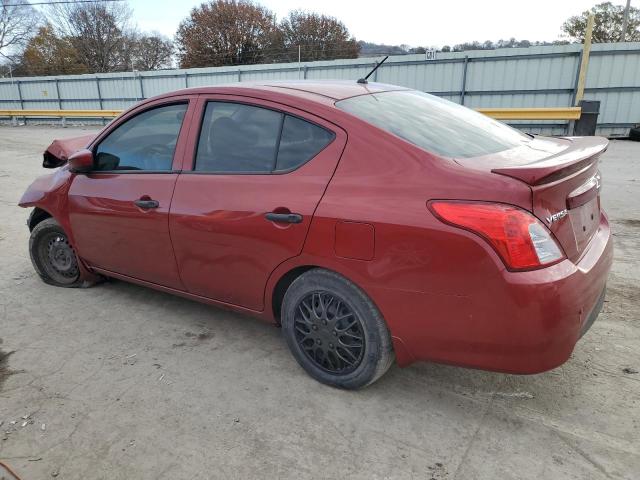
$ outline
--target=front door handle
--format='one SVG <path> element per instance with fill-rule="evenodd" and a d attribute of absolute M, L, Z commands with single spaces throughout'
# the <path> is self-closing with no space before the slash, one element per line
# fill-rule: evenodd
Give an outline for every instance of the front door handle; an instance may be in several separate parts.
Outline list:
<path fill-rule="evenodd" d="M 292 213 L 280 213 L 270 212 L 265 214 L 265 218 L 270 221 L 281 223 L 297 224 L 302 222 L 303 218 L 302 214 Z"/>
<path fill-rule="evenodd" d="M 156 200 L 148 199 L 139 199 L 134 202 L 137 207 L 144 209 L 149 209 L 158 208 L 160 203 Z"/>

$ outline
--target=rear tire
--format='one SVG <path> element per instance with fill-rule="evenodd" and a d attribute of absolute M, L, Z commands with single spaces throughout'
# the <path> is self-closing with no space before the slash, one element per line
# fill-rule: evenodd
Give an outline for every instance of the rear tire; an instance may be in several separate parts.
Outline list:
<path fill-rule="evenodd" d="M 358 389 L 373 383 L 387 371 L 395 358 L 390 335 L 385 322 L 377 308 L 364 292 L 349 280 L 333 272 L 322 269 L 313 269 L 303 274 L 292 283 L 284 296 L 281 315 L 283 332 L 288 345 L 294 357 L 310 376 L 325 384 L 346 389 Z"/>
<path fill-rule="evenodd" d="M 79 265 L 75 251 L 62 227 L 52 218 L 47 218 L 33 228 L 29 241 L 29 250 L 32 263 L 36 271 L 43 281 L 54 286 L 67 287 L 76 287 L 81 286 Z"/>

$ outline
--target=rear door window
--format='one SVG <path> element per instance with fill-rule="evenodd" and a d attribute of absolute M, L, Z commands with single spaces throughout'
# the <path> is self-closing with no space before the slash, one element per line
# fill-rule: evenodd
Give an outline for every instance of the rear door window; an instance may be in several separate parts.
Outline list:
<path fill-rule="evenodd" d="M 195 167 L 196 171 L 227 173 L 233 172 L 252 173 L 268 173 L 272 171 L 276 161 L 278 141 L 282 124 L 282 114 L 272 110 L 236 103 L 210 102 L 207 105 L 200 134 Z"/>
<path fill-rule="evenodd" d="M 217 173 L 250 173 L 259 174 L 284 173 L 297 168 L 310 160 L 332 141 L 335 136 L 332 132 L 302 119 L 266 108 L 238 103 L 212 101 L 207 103 L 202 123 L 194 167 L 195 171 Z"/>

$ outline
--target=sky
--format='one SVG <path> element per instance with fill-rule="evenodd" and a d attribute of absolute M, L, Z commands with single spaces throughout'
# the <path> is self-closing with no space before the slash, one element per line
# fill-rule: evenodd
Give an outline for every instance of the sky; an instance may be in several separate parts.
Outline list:
<path fill-rule="evenodd" d="M 560 38 L 560 27 L 566 18 L 580 13 L 603 0 L 462 0 L 387 0 L 383 1 L 339 0 L 262 0 L 258 2 L 276 14 L 277 18 L 282 18 L 292 9 L 308 10 L 335 17 L 342 21 L 356 39 L 377 43 L 417 46 L 435 46 L 452 45 L 468 41 L 479 41 L 515 38 L 519 39 L 552 41 Z M 191 8 L 200 4 L 202 0 L 130 0 L 136 23 L 141 31 L 157 31 L 172 38 L 182 18 L 188 17 Z M 632 0 L 630 5 L 640 7 L 640 0 Z M 623 4 L 625 0 L 613 0 L 613 3 Z"/>

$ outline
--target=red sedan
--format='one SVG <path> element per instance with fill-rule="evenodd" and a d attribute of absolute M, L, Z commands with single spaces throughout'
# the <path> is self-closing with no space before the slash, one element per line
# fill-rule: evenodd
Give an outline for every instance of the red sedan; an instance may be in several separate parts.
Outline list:
<path fill-rule="evenodd" d="M 321 382 L 345 388 L 360 388 L 380 378 L 395 359 L 401 367 L 416 361 L 431 361 L 513 373 L 537 373 L 562 365 L 601 310 L 612 253 L 609 224 L 600 207 L 599 158 L 608 145 L 603 138 L 547 138 L 528 135 L 461 106 L 423 93 L 389 85 L 348 82 L 292 82 L 186 89 L 137 103 L 93 137 L 55 141 L 44 154 L 44 165 L 58 170 L 35 181 L 20 200 L 21 207 L 34 207 L 29 219 L 31 259 L 44 282 L 65 287 L 88 286 L 107 276 L 252 314 L 280 326 L 295 358 L 308 373 Z"/>

